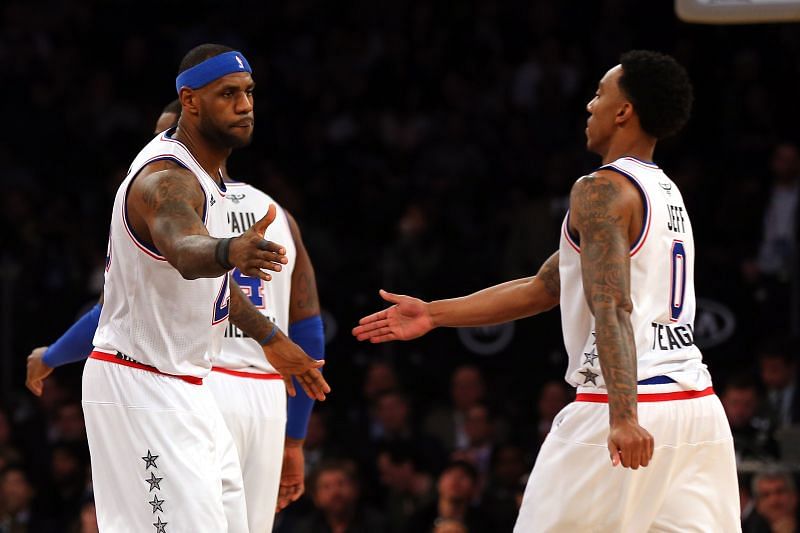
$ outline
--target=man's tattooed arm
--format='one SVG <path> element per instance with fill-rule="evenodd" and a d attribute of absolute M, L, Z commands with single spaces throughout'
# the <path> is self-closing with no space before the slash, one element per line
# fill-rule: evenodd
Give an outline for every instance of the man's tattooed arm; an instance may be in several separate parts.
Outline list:
<path fill-rule="evenodd" d="M 573 187 L 570 202 L 570 222 L 580 235 L 582 278 L 586 300 L 596 320 L 596 341 L 603 375 L 608 392 L 610 421 L 612 425 L 623 420 L 637 420 L 637 362 L 634 338 L 630 317 L 632 306 L 630 295 L 629 215 L 625 209 L 626 192 L 612 178 L 602 175 L 592 175 L 581 178 Z"/>
<path fill-rule="evenodd" d="M 242 291 L 238 284 L 232 278 L 230 281 L 230 311 L 229 320 L 247 335 L 257 341 L 261 341 L 271 334 L 275 326 L 266 316 L 256 309 L 249 299 Z"/>
<path fill-rule="evenodd" d="M 287 212 L 287 217 L 296 250 L 296 259 L 292 276 L 289 315 L 290 324 L 320 314 L 320 306 L 314 269 L 309 256 L 305 248 L 299 228 L 294 218 Z"/>
<path fill-rule="evenodd" d="M 215 248 L 218 240 L 210 237 L 200 215 L 205 204 L 205 196 L 196 177 L 190 172 L 171 162 L 164 161 L 149 165 L 144 172 L 133 181 L 127 200 L 129 217 L 137 235 L 148 243 L 153 244 L 172 266 L 186 279 L 222 276 L 226 271 L 215 259 Z"/>

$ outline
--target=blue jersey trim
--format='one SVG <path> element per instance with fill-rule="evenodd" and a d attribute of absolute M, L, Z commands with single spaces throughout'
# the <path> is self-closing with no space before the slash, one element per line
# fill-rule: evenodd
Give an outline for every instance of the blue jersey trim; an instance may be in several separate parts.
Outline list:
<path fill-rule="evenodd" d="M 633 175 L 622 169 L 611 164 L 598 168 L 597 170 L 607 170 L 615 172 L 626 177 L 637 189 L 642 199 L 644 210 L 643 214 L 642 227 L 636 240 L 631 244 L 630 249 L 632 251 L 636 249 L 641 243 L 646 234 L 648 228 L 650 211 L 649 200 L 643 187 Z"/>
<path fill-rule="evenodd" d="M 631 156 L 627 156 L 623 159 L 629 159 L 637 162 L 648 167 L 657 169 L 661 168 L 655 163 L 650 161 L 645 161 L 641 159 Z"/>
<path fill-rule="evenodd" d="M 131 187 L 139 173 L 148 165 L 155 162 L 166 160 L 172 161 L 189 170 L 183 162 L 175 156 L 167 155 L 163 155 L 147 161 L 130 180 L 126 189 L 123 204 L 123 211 L 124 223 L 128 232 L 137 245 L 156 255 L 158 259 L 165 259 L 164 257 L 154 244 L 148 243 L 142 240 L 130 223 L 127 202 Z M 205 201 L 204 204 L 204 213 L 203 218 L 205 221 Z"/>
<path fill-rule="evenodd" d="M 639 385 L 652 385 L 663 384 L 676 383 L 675 380 L 667 376 L 659 375 L 661 376 L 655 376 L 638 382 Z"/>
<path fill-rule="evenodd" d="M 570 217 L 570 213 L 568 209 L 566 216 L 565 227 L 566 234 L 569 239 L 580 249 L 580 239 L 579 235 L 575 235 L 570 229 L 569 225 Z"/>
<path fill-rule="evenodd" d="M 173 142 L 181 146 L 192 159 L 202 170 L 203 168 L 194 156 L 183 143 L 172 137 L 178 127 L 174 127 L 162 133 L 162 140 L 169 142 Z M 219 179 L 215 179 L 213 176 L 209 176 L 223 197 L 227 190 L 221 170 L 218 170 Z"/>

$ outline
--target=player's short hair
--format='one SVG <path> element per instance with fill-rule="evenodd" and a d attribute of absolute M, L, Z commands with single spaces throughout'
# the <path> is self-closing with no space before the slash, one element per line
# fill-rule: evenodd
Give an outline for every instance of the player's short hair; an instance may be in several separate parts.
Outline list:
<path fill-rule="evenodd" d="M 693 89 L 686 70 L 672 56 L 652 51 L 634 50 L 622 54 L 620 61 L 623 73 L 619 79 L 619 87 L 631 102 L 639 118 L 641 126 L 644 132 L 658 139 L 662 139 L 678 132 L 688 122 L 693 102 Z"/>
<path fill-rule="evenodd" d="M 206 43 L 197 46 L 190 50 L 184 57 L 180 63 L 178 71 L 179 75 L 185 71 L 213 57 L 229 52 L 234 51 L 234 49 L 225 45 Z"/>
<path fill-rule="evenodd" d="M 181 103 L 179 99 L 174 99 L 163 108 L 162 114 L 175 114 L 179 117 L 182 111 L 182 107 Z"/>

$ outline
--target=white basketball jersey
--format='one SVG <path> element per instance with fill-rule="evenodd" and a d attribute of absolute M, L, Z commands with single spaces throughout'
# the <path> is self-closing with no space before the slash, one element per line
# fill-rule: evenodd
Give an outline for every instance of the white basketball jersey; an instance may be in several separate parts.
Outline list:
<path fill-rule="evenodd" d="M 169 374 L 203 377 L 210 371 L 212 359 L 220 352 L 221 339 L 229 313 L 229 275 L 187 281 L 154 247 L 139 240 L 127 219 L 126 198 L 133 180 L 146 165 L 161 160 L 171 160 L 186 168 L 196 176 L 205 196 L 203 220 L 210 236 L 221 237 L 227 235 L 224 185 L 207 174 L 184 145 L 170 137 L 174 130 L 169 130 L 154 138 L 136 157 L 116 194 L 112 216 L 105 276 L 104 302 L 93 344 L 102 351 L 120 352 L 125 356 Z"/>
<path fill-rule="evenodd" d="M 296 248 L 285 211 L 268 195 L 248 184 L 239 182 L 229 182 L 225 206 L 227 210 L 225 236 L 236 236 L 247 230 L 251 225 L 265 216 L 270 204 L 275 204 L 277 209 L 276 219 L 267 229 L 265 238 L 285 246 L 288 262 L 280 272 L 270 272 L 272 279 L 268 282 L 242 274 L 237 268 L 232 273 L 233 278 L 255 306 L 284 332 L 288 335 L 291 288 L 291 281 L 296 259 Z M 225 330 L 221 354 L 216 358 L 214 365 L 233 370 L 239 370 L 272 373 L 277 372 L 266 359 L 262 347 L 233 324 L 229 323 Z"/>
<path fill-rule="evenodd" d="M 656 165 L 625 157 L 600 168 L 624 175 L 639 189 L 644 205 L 644 221 L 641 233 L 630 249 L 631 298 L 633 305 L 631 317 L 638 363 L 638 377 L 639 381 L 658 376 L 667 376 L 686 388 L 700 391 L 711 385 L 710 376 L 694 341 L 693 327 L 696 309 L 694 279 L 694 244 L 691 224 L 680 192 L 675 184 Z M 566 381 L 587 391 L 605 388 L 595 341 L 595 320 L 586 301 L 582 282 L 579 241 L 569 230 L 567 213 L 562 228 L 559 247 L 560 303 L 564 340 L 569 359 Z"/>

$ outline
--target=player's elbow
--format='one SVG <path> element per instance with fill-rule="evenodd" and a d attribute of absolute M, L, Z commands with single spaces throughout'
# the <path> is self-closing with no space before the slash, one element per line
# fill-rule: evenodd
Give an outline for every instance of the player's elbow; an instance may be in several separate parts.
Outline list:
<path fill-rule="evenodd" d="M 530 311 L 526 316 L 534 316 L 551 310 L 559 305 L 561 299 L 548 295 L 546 295 L 533 302 L 526 308 Z"/>
<path fill-rule="evenodd" d="M 184 280 L 196 280 L 203 276 L 200 276 L 199 274 L 189 271 L 179 271 Z"/>
<path fill-rule="evenodd" d="M 182 278 L 186 280 L 194 280 L 201 277 L 201 273 L 197 271 L 193 262 L 179 256 L 169 263 L 178 271 Z"/>
<path fill-rule="evenodd" d="M 629 319 L 633 309 L 633 304 L 630 298 L 617 295 L 611 295 L 604 293 L 594 293 L 591 297 L 590 302 L 592 311 L 596 317 L 602 315 L 610 319 Z"/>
<path fill-rule="evenodd" d="M 617 313 L 623 315 L 630 316 L 633 310 L 633 305 L 632 300 L 628 297 L 626 297 L 617 302 L 616 309 Z"/>
<path fill-rule="evenodd" d="M 617 321 L 620 323 L 630 322 L 631 318 L 632 310 L 632 303 L 628 301 L 623 304 L 619 306 L 615 309 Z"/>

